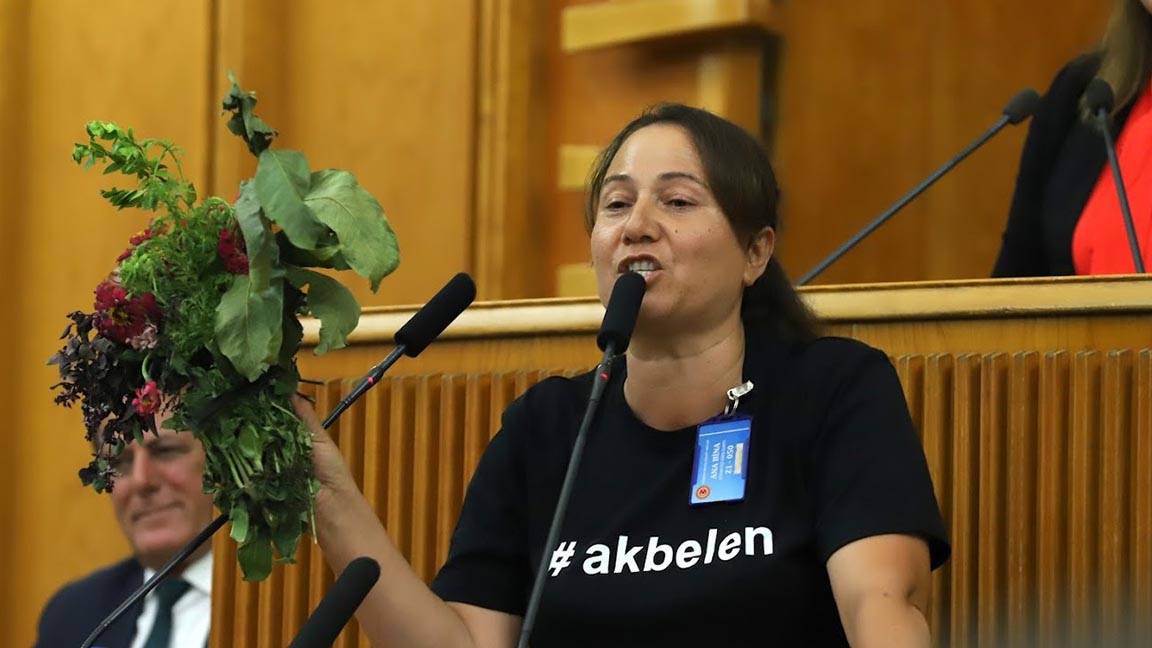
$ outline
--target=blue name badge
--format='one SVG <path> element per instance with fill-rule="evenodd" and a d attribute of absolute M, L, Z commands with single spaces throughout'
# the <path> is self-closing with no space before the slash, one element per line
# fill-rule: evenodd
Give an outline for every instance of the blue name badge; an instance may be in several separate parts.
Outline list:
<path fill-rule="evenodd" d="M 748 415 L 710 420 L 698 426 L 690 501 L 692 505 L 729 501 L 738 501 L 744 499 L 748 465 L 748 453 L 752 419 Z"/>

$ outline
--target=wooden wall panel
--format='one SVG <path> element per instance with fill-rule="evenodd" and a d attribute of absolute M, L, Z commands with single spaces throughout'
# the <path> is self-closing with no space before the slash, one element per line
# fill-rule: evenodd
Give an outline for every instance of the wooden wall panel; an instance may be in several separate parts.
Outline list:
<path fill-rule="evenodd" d="M 1132 438 L 1132 498 L 1131 502 L 1132 520 L 1130 539 L 1132 550 L 1131 574 L 1152 574 L 1152 528 L 1152 470 L 1140 469 L 1152 464 L 1152 408 L 1134 408 L 1135 420 Z M 1134 577 L 1129 584 L 1133 612 L 1132 616 L 1137 624 L 1137 637 L 1148 643 L 1152 641 L 1152 609 L 1152 583 Z M 1134 396 L 1137 403 L 1147 403 L 1152 401 L 1152 353 L 1143 351 L 1137 355 L 1135 373 Z"/>
<path fill-rule="evenodd" d="M 215 58 L 216 96 L 226 90 L 225 70 L 235 69 L 245 87 L 259 91 L 259 110 L 282 135 L 276 145 L 306 152 L 311 169 L 338 167 L 353 170 L 361 184 L 378 198 L 398 235 L 402 257 L 400 268 L 382 283 L 379 294 L 371 294 L 364 281 L 348 272 L 345 280 L 363 304 L 390 304 L 423 302 L 456 272 L 476 268 L 472 249 L 477 125 L 477 36 L 478 2 L 374 2 L 363 0 L 335 3 L 305 0 L 287 2 L 220 0 L 221 48 Z M 230 198 L 240 179 L 253 175 L 254 159 L 218 121 L 215 134 L 220 142 L 215 177 L 217 191 Z"/>
<path fill-rule="evenodd" d="M 1129 520 L 1148 513 L 1135 467 L 1143 431 L 1128 420 L 1152 409 L 1139 366 L 1150 358 L 1149 349 L 1069 354 L 1059 350 L 1010 354 L 902 356 L 895 359 L 916 424 L 921 431 L 940 502 L 952 534 L 954 554 L 949 565 L 935 573 L 931 619 L 938 646 L 1133 645 L 1146 636 L 1152 607 L 1137 595 L 1152 573 L 1135 568 L 1128 557 L 1147 552 L 1151 538 L 1131 533 Z M 947 447 L 953 461 L 941 462 Z"/>
<path fill-rule="evenodd" d="M 0 131 L 7 133 L 8 149 L 14 157 L 24 154 L 29 144 L 25 131 L 29 117 L 26 102 L 30 81 L 27 67 L 0 61 Z M 28 33 L 29 7 L 18 0 L 0 0 L 0 40 L 10 60 L 21 60 L 27 57 L 29 48 Z M 4 165 L 4 173 L 0 174 L 0 200 L 10 206 L 20 205 L 24 201 L 25 166 L 18 165 Z M 9 611 L 15 595 L 14 588 L 6 588 L 7 592 L 0 594 L 0 641 L 17 639 L 3 628 L 32 623 L 32 617 L 20 618 Z M 0 411 L 16 412 L 20 403 L 16 390 L 20 377 L 16 371 L 7 369 L 0 373 Z M 8 532 L 0 533 L 0 573 L 10 574 L 15 570 L 19 551 L 24 550 Z M 24 286 L 25 276 L 17 259 L 5 254 L 0 260 L 0 270 L 9 286 Z M 17 315 L 0 318 L 0 340 L 20 340 L 25 333 L 20 315 L 22 310 Z M 21 241 L 21 219 L 8 217 L 0 215 L 0 241 Z M 0 475 L 15 475 L 20 469 L 21 457 L 10 445 L 7 452 L 0 453 Z M 17 497 L 9 497 L 0 502 L 0 520 L 15 520 Z M 29 628 L 17 636 L 26 638 L 31 636 Z M 0 478 L 0 484 L 9 485 L 7 478 Z"/>
<path fill-rule="evenodd" d="M 91 306 L 92 290 L 147 217 L 137 213 L 115 213 L 96 193 L 111 179 L 75 167 L 69 156 L 88 119 L 111 119 L 134 127 L 140 136 L 169 138 L 186 150 L 184 167 L 201 191 L 232 198 L 239 178 L 252 175 L 253 159 L 224 127 L 219 108 L 229 69 L 261 97 L 260 112 L 286 135 L 281 145 L 305 149 L 313 167 L 348 167 L 382 200 L 400 238 L 405 263 L 374 297 L 350 277 L 365 304 L 423 301 L 453 273 L 474 268 L 473 228 L 475 189 L 477 2 L 430 3 L 322 2 L 315 0 L 103 2 L 95 14 L 89 3 L 0 1 L 0 34 L 6 55 L 0 62 L 0 122 L 8 137 L 8 162 L 0 187 L 7 208 L 0 218 L 0 236 L 12 250 L 0 265 L 16 295 L 15 316 L 6 319 L 0 334 L 15 343 L 0 387 L 10 430 L 21 430 L 0 462 L 1 484 L 18 494 L 0 509 L 11 530 L 0 541 L 0 571 L 22 587 L 0 591 L 0 644 L 30 645 L 37 616 L 47 597 L 64 583 L 128 553 L 105 499 L 81 488 L 75 472 L 87 460 L 78 413 L 54 407 L 48 389 L 56 375 L 44 362 L 56 349 L 67 311 Z M 264 606 L 266 616 L 243 632 L 270 633 L 272 599 L 245 599 L 235 605 Z M 310 609 L 308 600 L 292 602 L 302 612 Z M 220 623 L 248 623 L 235 614 Z"/>
<path fill-rule="evenodd" d="M 0 645 L 30 646 L 38 616 L 49 595 L 67 582 L 129 553 L 105 498 L 81 487 L 76 471 L 88 460 L 79 413 L 54 406 L 49 388 L 59 377 L 45 362 L 57 349 L 68 311 L 92 307 L 92 289 L 106 274 L 130 237 L 147 223 L 144 214 L 114 211 L 97 193 L 115 178 L 79 168 L 71 159 L 72 145 L 86 138 L 83 126 L 91 119 L 109 119 L 134 128 L 137 136 L 168 138 L 185 149 L 184 170 L 201 186 L 208 158 L 206 125 L 209 111 L 208 65 L 211 3 L 170 1 L 146 3 L 122 0 L 103 1 L 96 12 L 88 2 L 69 0 L 59 2 L 3 2 L 0 23 L 4 54 L 0 59 L 0 81 L 5 87 L 0 116 L 6 137 L 4 174 L 20 186 L 3 185 L 5 210 L 0 218 L 6 254 L 1 266 L 15 305 L 7 315 L 5 373 L 12 381 L 5 391 L 5 428 L 11 431 L 0 482 L 12 503 L 4 511 L 3 579 L 8 586 L 0 588 Z"/>
<path fill-rule="evenodd" d="M 1026 85 L 1043 92 L 1061 64 L 1095 43 L 1111 3 L 1088 0 L 1061 3 L 1059 11 L 1049 11 L 1043 3 L 1019 2 L 1004 6 L 984 3 L 870 1 L 847 13 L 835 1 L 789 2 L 785 13 L 784 52 L 781 70 L 779 131 L 776 158 L 787 199 L 783 256 L 786 266 L 798 276 L 991 124 L 1010 97 Z M 1005 131 L 821 277 L 821 283 L 987 277 L 999 247 L 1026 125 Z"/>
<path fill-rule="evenodd" d="M 547 130 L 551 115 L 539 99 L 545 80 L 544 52 L 548 43 L 555 40 L 555 33 L 543 28 L 548 22 L 548 5 L 537 0 L 483 0 L 478 3 L 477 67 L 475 190 L 475 220 L 470 242 L 478 295 L 482 299 L 505 299 L 535 297 L 548 293 L 547 273 L 537 271 L 543 264 L 543 248 L 540 244 L 538 206 L 544 193 L 548 155 L 545 138 L 539 135 Z"/>
<path fill-rule="evenodd" d="M 782 0 L 772 4 L 776 38 L 764 34 L 639 43 L 566 55 L 553 45 L 549 102 L 559 119 L 549 124 L 551 148 L 565 144 L 602 145 L 643 106 L 664 99 L 703 104 L 758 129 L 761 117 L 770 122 L 763 134 L 783 186 L 783 232 L 778 250 L 786 268 L 797 278 L 990 125 L 1013 94 L 1029 85 L 1043 92 L 1061 65 L 1097 42 L 1112 2 L 1073 0 L 1058 5 L 1034 0 L 1006 4 L 952 1 L 860 0 L 846 10 L 843 2 Z M 1026 125 L 1000 135 L 817 280 L 834 283 L 987 277 L 998 251 Z M 553 198 L 542 208 L 548 240 L 547 272 L 588 260 L 587 243 L 580 226 L 581 200 L 579 191 L 558 190 L 552 181 Z M 741 74 L 718 84 L 728 88 L 728 102 L 708 102 L 714 84 L 702 82 L 701 72 L 726 55 L 727 64 L 760 67 L 761 74 Z M 552 0 L 557 10 L 589 0 Z"/>

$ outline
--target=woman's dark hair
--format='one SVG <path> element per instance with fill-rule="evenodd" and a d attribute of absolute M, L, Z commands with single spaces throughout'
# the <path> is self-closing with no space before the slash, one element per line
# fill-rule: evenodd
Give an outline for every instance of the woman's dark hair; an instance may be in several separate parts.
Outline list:
<path fill-rule="evenodd" d="M 712 193 L 736 235 L 743 245 L 748 245 L 765 226 L 779 231 L 778 203 L 780 191 L 766 152 L 756 139 L 737 125 L 706 111 L 675 103 L 663 103 L 649 109 L 626 125 L 599 155 L 591 172 L 585 209 L 585 225 L 590 232 L 595 222 L 600 195 L 609 166 L 622 144 L 631 134 L 644 127 L 660 123 L 678 125 L 687 132 L 700 158 Z M 744 290 L 741 317 L 747 329 L 791 341 L 810 340 L 819 334 L 814 316 L 800 298 L 774 254 L 760 278 Z"/>

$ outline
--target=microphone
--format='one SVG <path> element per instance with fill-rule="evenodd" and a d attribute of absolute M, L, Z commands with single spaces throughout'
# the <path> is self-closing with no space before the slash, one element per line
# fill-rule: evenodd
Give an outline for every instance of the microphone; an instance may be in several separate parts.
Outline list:
<path fill-rule="evenodd" d="M 374 366 L 346 397 L 336 406 L 322 424 L 326 428 L 353 403 L 378 382 L 384 373 L 403 355 L 415 358 L 453 322 L 475 299 L 476 287 L 470 276 L 462 272 L 457 274 L 400 328 L 394 335 L 396 346 L 381 362 Z"/>
<path fill-rule="evenodd" d="M 1098 129 L 1103 136 L 1111 173 L 1119 201 L 1130 250 L 1136 273 L 1146 273 L 1135 229 L 1128 198 L 1110 128 L 1109 114 L 1114 105 L 1114 94 L 1110 85 L 1103 79 L 1096 77 L 1089 83 L 1083 96 L 1083 100 Z"/>
<path fill-rule="evenodd" d="M 613 288 L 597 339 L 597 345 L 605 354 L 613 355 L 625 352 L 629 345 L 631 336 L 637 320 L 639 311 L 646 288 L 646 283 L 642 276 L 635 272 L 629 272 L 622 275 L 616 282 Z"/>
<path fill-rule="evenodd" d="M 333 644 L 341 631 L 379 578 L 380 568 L 376 561 L 367 557 L 359 557 L 350 562 L 337 579 L 287 648 L 327 648 Z"/>
<path fill-rule="evenodd" d="M 638 273 L 628 272 L 618 278 L 613 288 L 597 340 L 598 345 L 603 352 L 602 360 L 595 370 L 592 388 L 587 407 L 578 431 L 545 544 L 544 551 L 537 569 L 522 625 L 517 648 L 527 648 L 538 611 L 552 553 L 556 549 L 562 524 L 582 455 L 588 432 L 606 386 L 611 377 L 611 364 L 614 356 L 626 350 L 636 323 L 646 287 L 645 279 Z"/>
<path fill-rule="evenodd" d="M 395 336 L 397 345 L 384 360 L 373 367 L 359 382 L 349 395 L 338 404 L 322 423 L 324 429 L 329 428 L 342 413 L 379 381 L 383 374 L 404 354 L 414 358 L 442 333 L 444 329 L 470 305 L 475 296 L 475 284 L 467 273 L 458 273 L 399 329 Z M 80 648 L 90 648 L 99 636 L 129 609 L 148 594 L 174 569 L 181 564 L 217 531 L 228 519 L 228 515 L 222 514 L 216 518 L 96 627 Z"/>
<path fill-rule="evenodd" d="M 1031 116 L 1039 104 L 1040 96 L 1030 88 L 1017 93 L 1003 109 L 1001 116 L 991 127 L 973 141 L 958 154 L 943 165 L 858 232 L 799 279 L 796 285 L 805 285 L 825 270 L 932 185 L 944 175 L 998 133 L 1007 125 L 1016 125 Z"/>

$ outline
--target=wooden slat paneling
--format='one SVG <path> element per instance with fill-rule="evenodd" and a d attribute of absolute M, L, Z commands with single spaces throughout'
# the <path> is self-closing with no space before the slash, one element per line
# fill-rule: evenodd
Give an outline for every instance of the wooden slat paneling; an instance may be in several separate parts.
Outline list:
<path fill-rule="evenodd" d="M 956 646 L 974 645 L 976 636 L 977 596 L 979 581 L 979 535 L 980 503 L 978 492 L 972 487 L 972 481 L 978 478 L 980 455 L 980 357 L 970 354 L 955 357 L 952 394 L 953 458 L 949 475 L 936 482 L 938 489 L 949 488 L 942 484 L 947 479 L 954 497 L 951 507 L 944 509 L 951 534 L 953 554 L 948 567 L 951 577 L 946 585 L 950 592 L 951 606 L 950 614 L 951 625 L 948 629 L 936 628 L 937 632 L 946 634 Z"/>
<path fill-rule="evenodd" d="M 439 441 L 437 461 L 436 524 L 434 535 L 435 549 L 435 568 L 447 555 L 452 532 L 459 514 L 463 491 L 467 478 L 463 468 L 467 419 L 467 378 L 463 376 L 443 376 L 441 387 Z"/>
<path fill-rule="evenodd" d="M 1037 638 L 1040 645 L 1054 645 L 1066 639 L 1068 630 L 1068 544 L 1066 539 L 1068 490 L 1069 486 L 1068 439 L 1069 434 L 1068 401 L 1070 358 L 1066 352 L 1044 354 L 1039 380 L 1039 421 L 1042 432 L 1038 438 L 1037 456 L 1041 469 L 1037 477 L 1038 501 L 1038 519 L 1036 557 L 1038 567 L 1037 596 Z"/>
<path fill-rule="evenodd" d="M 947 517 L 951 517 L 955 495 L 952 490 L 951 441 L 953 435 L 951 410 L 953 401 L 952 376 L 954 363 L 951 356 L 934 354 L 926 358 L 923 391 L 923 404 L 924 418 L 919 427 L 928 463 L 937 491 L 942 512 Z M 952 565 L 950 562 L 933 581 L 932 592 L 928 617 L 932 627 L 940 629 L 939 643 L 944 644 L 950 626 L 951 606 L 949 584 Z"/>
<path fill-rule="evenodd" d="M 236 616 L 235 599 L 239 587 L 236 572 L 238 568 L 236 560 L 235 544 L 229 539 L 221 537 L 213 541 L 213 580 L 211 629 L 210 644 L 214 646 L 226 645 L 236 636 L 235 621 Z"/>
<path fill-rule="evenodd" d="M 1142 577 L 1152 573 L 1152 389 L 1152 350 L 1145 349 L 1139 352 L 1136 357 L 1133 411 L 1134 415 L 1132 464 L 1134 468 L 1131 475 L 1132 511 L 1132 523 L 1129 539 L 1133 552 L 1130 590 L 1135 628 L 1133 645 L 1152 645 L 1152 578 Z"/>
<path fill-rule="evenodd" d="M 1101 420 L 1098 428 L 1100 439 L 1100 461 L 1097 469 L 1100 474 L 1100 512 L 1099 523 L 1100 545 L 1100 561 L 1098 571 L 1098 586 L 1101 593 L 1101 635 L 1105 637 L 1120 637 L 1130 612 L 1127 608 L 1130 598 L 1127 588 L 1130 547 L 1127 534 L 1131 511 L 1130 507 L 1129 474 L 1131 470 L 1132 374 L 1132 360 L 1130 352 L 1111 352 L 1106 357 L 1102 375 L 1100 396 Z"/>
<path fill-rule="evenodd" d="M 1087 643 L 1094 635 L 1099 594 L 1095 587 L 1098 564 L 1098 530 L 1099 440 L 1098 436 L 1099 404 L 1098 399 L 1100 360 L 1095 352 L 1081 352 L 1074 355 L 1071 380 L 1070 478 L 1069 485 L 1069 526 L 1066 532 L 1070 550 L 1069 572 L 1070 580 L 1070 635 L 1077 644 Z"/>
<path fill-rule="evenodd" d="M 978 473 L 968 476 L 966 487 L 977 489 L 979 504 L 977 538 L 977 621 L 976 634 L 980 645 L 990 645 L 1001 640 L 1004 625 L 1006 580 L 1005 551 L 1002 541 L 1006 525 L 1005 495 L 1007 483 L 1004 465 L 1007 445 L 1005 412 L 1006 408 L 1007 355 L 993 354 L 982 358 L 980 377 L 980 432 Z"/>
<path fill-rule="evenodd" d="M 1149 487 L 1152 452 L 1152 350 L 1080 351 L 1053 350 L 1041 353 L 905 354 L 894 359 L 928 462 L 953 542 L 952 562 L 934 574 L 929 615 L 937 645 L 995 647 L 1134 640 L 1152 615 L 1152 551 L 1149 547 L 1152 507 Z M 429 580 L 443 560 L 468 479 L 505 408 L 518 394 L 548 376 L 578 372 L 578 368 L 459 374 L 432 373 L 389 377 L 334 427 L 334 435 L 390 533 L 421 577 Z M 217 538 L 217 601 L 223 603 L 214 618 L 214 645 L 279 645 L 285 643 L 333 580 L 314 544 L 302 548 L 297 566 L 278 567 L 270 581 L 256 586 L 239 582 L 230 540 Z M 319 409 L 329 408 L 350 389 L 351 381 L 330 381 L 317 390 Z M 354 624 L 337 644 L 346 648 L 368 645 Z"/>
<path fill-rule="evenodd" d="M 1007 404 L 1007 430 L 1005 495 L 1007 500 L 1005 529 L 1007 580 L 1006 642 L 1005 646 L 1031 647 L 1030 637 L 1034 636 L 1035 617 L 1036 479 L 1038 469 L 1036 460 L 1037 434 L 1036 398 L 1038 382 L 1038 355 L 1034 353 L 1021 353 L 1012 355 L 1009 365 Z"/>

